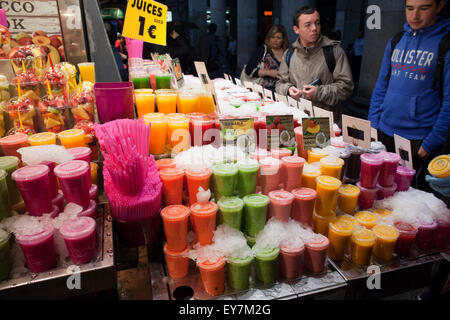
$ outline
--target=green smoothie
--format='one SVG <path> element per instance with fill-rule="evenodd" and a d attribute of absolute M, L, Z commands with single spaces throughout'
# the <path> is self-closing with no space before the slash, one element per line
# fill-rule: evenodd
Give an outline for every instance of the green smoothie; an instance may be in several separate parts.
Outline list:
<path fill-rule="evenodd" d="M 254 237 L 250 237 L 252 236 L 245 235 L 245 237 L 247 241 L 248 246 L 251 248 L 256 244 L 256 238 Z"/>
<path fill-rule="evenodd" d="M 264 229 L 266 221 L 268 204 L 269 204 L 269 197 L 259 194 L 253 194 L 244 197 L 244 210 L 245 230 L 245 234 L 255 238 L 259 232 Z"/>
<path fill-rule="evenodd" d="M 145 89 L 150 88 L 149 76 L 144 74 L 140 74 L 133 78 L 133 82 L 134 88 L 135 90 L 140 89 Z"/>
<path fill-rule="evenodd" d="M 254 257 L 248 257 L 244 259 L 237 258 L 233 259 L 229 259 L 228 264 L 228 280 L 230 287 L 236 290 L 243 290 L 248 289 L 249 285 L 249 280 L 253 258 Z"/>
<path fill-rule="evenodd" d="M 10 240 L 10 234 L 2 229 L 0 229 L 0 282 L 9 279 L 9 274 L 11 270 L 11 266 L 10 249 L 11 245 Z"/>
<path fill-rule="evenodd" d="M 156 80 L 156 87 L 158 90 L 161 89 L 171 89 L 171 83 L 172 75 L 170 74 L 156 74 L 155 78 Z"/>
<path fill-rule="evenodd" d="M 234 196 L 235 191 L 237 182 L 238 170 L 235 164 L 217 164 L 213 166 L 213 176 L 215 197 L 216 203 L 223 197 L 230 197 Z"/>
<path fill-rule="evenodd" d="M 277 281 L 277 264 L 279 253 L 279 248 L 273 248 L 275 249 L 270 249 L 262 251 L 257 253 L 255 261 L 256 269 L 256 275 L 258 280 L 265 284 L 271 284 Z"/>
<path fill-rule="evenodd" d="M 220 224 L 226 224 L 231 227 L 239 230 L 241 229 L 243 212 L 244 202 L 243 200 L 237 197 L 223 197 L 218 203 L 220 214 Z"/>
<path fill-rule="evenodd" d="M 10 217 L 12 216 L 12 212 L 10 207 L 8 191 L 7 185 L 7 181 L 6 179 L 8 175 L 6 171 L 0 169 L 0 221 L 5 218 Z"/>
<path fill-rule="evenodd" d="M 255 193 L 257 184 L 259 168 L 259 163 L 255 160 L 249 160 L 243 161 L 237 163 L 238 171 L 238 181 L 237 185 L 239 196 L 243 197 L 247 195 Z"/>
<path fill-rule="evenodd" d="M 23 200 L 16 184 L 12 179 L 12 173 L 17 170 L 20 162 L 19 158 L 11 156 L 7 156 L 3 157 L 0 157 L 0 169 L 5 170 L 8 174 L 6 178 L 7 184 L 10 203 L 12 206 L 18 203 L 23 202 Z"/>

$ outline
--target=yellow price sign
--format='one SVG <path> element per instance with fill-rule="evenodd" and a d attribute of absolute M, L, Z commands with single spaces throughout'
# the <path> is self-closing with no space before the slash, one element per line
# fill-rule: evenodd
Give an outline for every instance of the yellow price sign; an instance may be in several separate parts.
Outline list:
<path fill-rule="evenodd" d="M 147 42 L 166 46 L 167 18 L 167 6 L 151 0 L 129 0 L 128 2 L 124 24 L 123 32 L 122 33 L 124 37 L 140 40 Z"/>

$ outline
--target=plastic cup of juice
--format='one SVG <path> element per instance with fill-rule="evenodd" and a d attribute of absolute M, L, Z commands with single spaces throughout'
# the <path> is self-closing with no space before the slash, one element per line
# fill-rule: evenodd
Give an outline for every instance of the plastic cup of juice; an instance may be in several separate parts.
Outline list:
<path fill-rule="evenodd" d="M 215 228 L 216 230 L 216 218 L 218 207 L 214 202 L 208 202 L 204 203 L 198 202 L 190 207 L 191 211 L 191 225 L 196 235 L 198 243 L 203 246 L 212 244 Z"/>
<path fill-rule="evenodd" d="M 328 156 L 328 154 L 319 149 L 314 149 L 312 150 L 308 150 L 308 163 L 320 162 L 321 159 L 327 156 Z"/>
<path fill-rule="evenodd" d="M 243 215 L 244 201 L 237 197 L 223 197 L 218 201 L 218 205 L 220 213 L 220 224 L 226 224 L 231 227 L 235 229 L 240 230 L 241 228 Z"/>
<path fill-rule="evenodd" d="M 96 79 L 95 74 L 95 63 L 93 62 L 87 62 L 83 63 L 78 63 L 78 67 L 83 81 L 88 81 L 93 83 L 97 82 L 94 80 Z"/>
<path fill-rule="evenodd" d="M 164 252 L 169 276 L 174 279 L 181 279 L 187 276 L 189 271 L 189 259 L 187 255 L 191 247 L 187 246 L 185 250 L 179 251 L 174 251 L 169 248 L 167 244 L 164 244 Z"/>
<path fill-rule="evenodd" d="M 344 165 L 344 160 L 334 156 L 327 156 L 325 157 L 320 159 L 322 174 L 322 175 L 334 177 L 335 178 L 341 180 L 342 173 L 342 169 Z"/>
<path fill-rule="evenodd" d="M 34 165 L 30 166 L 26 166 L 17 170 L 12 174 L 12 178 L 16 183 L 27 206 L 29 214 L 32 216 L 41 216 L 52 211 L 53 207 L 52 202 L 52 198 L 50 193 L 49 178 L 49 168 L 45 165 Z"/>
<path fill-rule="evenodd" d="M 157 73 L 155 77 L 156 79 L 156 87 L 158 90 L 161 89 L 171 89 L 171 85 L 172 75 L 169 73 Z"/>
<path fill-rule="evenodd" d="M 357 228 L 353 233 L 351 237 L 351 256 L 352 262 L 358 265 L 362 266 L 369 265 L 373 249 L 375 242 L 375 236 L 372 231 L 365 228 Z"/>
<path fill-rule="evenodd" d="M 378 179 L 383 165 L 383 156 L 379 154 L 373 154 L 367 153 L 360 156 L 361 161 L 361 179 L 360 183 L 362 187 L 369 189 L 376 188 Z"/>
<path fill-rule="evenodd" d="M 159 172 L 160 176 L 163 183 L 163 196 L 164 202 L 166 206 L 174 205 L 178 205 L 182 204 L 183 188 L 183 182 L 185 174 L 183 170 L 176 168 L 168 168 L 170 169 L 165 169 Z"/>
<path fill-rule="evenodd" d="M 215 261 L 206 260 L 201 262 L 197 261 L 197 268 L 199 269 L 204 289 L 209 295 L 213 296 L 217 296 L 221 295 L 224 291 L 225 287 L 225 269 L 226 261 L 224 257 L 222 257 Z"/>
<path fill-rule="evenodd" d="M 28 230 L 25 232 L 20 232 L 16 234 L 16 240 L 20 245 L 26 261 L 29 270 L 34 273 L 40 273 L 48 270 L 55 266 L 56 262 L 56 255 L 54 241 L 54 229 L 51 224 L 47 224 L 35 230 Z"/>
<path fill-rule="evenodd" d="M 304 257 L 305 248 L 303 244 L 296 246 L 280 246 L 279 265 L 280 273 L 283 278 L 288 280 L 293 279 L 298 279 L 302 277 L 303 273 L 305 255 Z"/>
<path fill-rule="evenodd" d="M 161 210 L 161 215 L 163 222 L 163 226 L 167 243 L 166 244 L 167 248 L 171 251 L 176 252 L 180 252 L 186 249 L 187 244 L 188 222 L 190 211 L 187 207 L 180 205 L 172 205 L 165 208 Z"/>
<path fill-rule="evenodd" d="M 233 164 L 217 164 L 213 166 L 213 180 L 215 196 L 215 200 L 218 201 L 223 197 L 229 197 L 234 196 L 237 184 L 238 178 L 238 167 Z"/>
<path fill-rule="evenodd" d="M 327 176 L 319 176 L 316 180 L 317 188 L 316 186 L 317 196 L 315 206 L 315 210 L 317 214 L 323 217 L 327 217 L 331 215 L 335 212 L 337 204 L 338 192 L 342 184 L 342 182 L 336 178 L 331 177 Z"/>
<path fill-rule="evenodd" d="M 391 187 L 382 187 L 382 186 L 378 184 L 377 186 L 378 190 L 377 195 L 377 200 L 382 200 L 386 198 L 388 198 L 394 195 L 398 187 L 397 184 L 394 183 Z"/>
<path fill-rule="evenodd" d="M 166 158 L 168 159 L 161 159 L 156 161 L 156 163 L 158 170 L 159 171 L 170 168 L 176 168 L 176 164 L 174 160 L 175 159 Z"/>
<path fill-rule="evenodd" d="M 228 259 L 227 267 L 228 269 L 228 282 L 231 288 L 235 290 L 244 290 L 249 288 L 249 279 L 251 271 L 251 266 L 254 258 L 250 256 L 245 258 L 232 258 Z"/>
<path fill-rule="evenodd" d="M 350 158 L 351 157 L 351 153 L 349 150 L 345 149 L 343 150 L 342 150 L 340 154 L 340 158 L 344 161 L 344 165 L 342 169 L 341 176 L 340 180 L 344 181 L 345 177 L 347 174 L 348 167 Z"/>
<path fill-rule="evenodd" d="M 322 174 L 320 168 L 310 165 L 306 164 L 303 169 L 302 176 L 302 186 L 311 189 L 316 190 L 317 185 L 316 184 L 316 179 Z"/>
<path fill-rule="evenodd" d="M 271 152 L 271 157 L 281 160 L 282 158 L 291 156 L 291 154 L 292 154 L 290 150 L 285 148 L 280 148 L 278 149 L 272 149 Z"/>
<path fill-rule="evenodd" d="M 409 256 L 412 246 L 413 245 L 418 231 L 415 227 L 410 224 L 405 222 L 398 221 L 394 223 L 394 227 L 399 231 L 399 237 L 395 249 L 395 253 L 402 257 L 406 257 Z"/>
<path fill-rule="evenodd" d="M 450 221 L 438 220 L 438 227 L 437 231 L 435 235 L 435 247 L 442 250 L 447 248 L 450 238 Z"/>
<path fill-rule="evenodd" d="M 268 196 L 263 195 L 259 194 L 253 194 L 244 197 L 244 216 L 245 234 L 255 238 L 259 232 L 264 229 L 266 221 L 268 206 L 270 201 Z"/>
<path fill-rule="evenodd" d="M 70 258 L 72 262 L 79 265 L 90 262 L 96 254 L 96 236 L 95 234 L 96 224 L 95 220 L 89 217 L 78 217 L 78 218 L 65 221 L 60 230 L 61 235 L 62 235 L 69 253 Z"/>
<path fill-rule="evenodd" d="M 420 251 L 428 251 L 434 248 L 435 243 L 435 239 L 438 228 L 438 224 L 435 222 L 431 222 L 433 223 L 422 223 L 418 228 L 418 232 L 416 238 L 416 244 Z"/>
<path fill-rule="evenodd" d="M 184 151 L 188 150 L 190 146 L 190 134 L 189 130 L 190 120 L 184 117 L 182 118 L 175 118 L 167 116 L 167 123 L 168 121 L 167 127 L 169 142 L 172 152 L 177 154 Z"/>
<path fill-rule="evenodd" d="M 357 187 L 353 185 L 344 185 L 339 188 L 338 195 L 338 206 L 340 210 L 348 214 L 352 215 L 355 213 L 356 207 L 358 203 L 358 199 L 360 194 L 360 189 Z"/>
<path fill-rule="evenodd" d="M 450 156 L 448 155 L 442 155 L 432 160 L 429 165 L 428 168 L 429 173 L 433 176 L 437 178 L 446 178 L 450 176 Z"/>
<path fill-rule="evenodd" d="M 23 201 L 22 197 L 18 188 L 16 182 L 13 181 L 12 177 L 12 173 L 19 168 L 20 161 L 18 157 L 10 156 L 6 156 L 4 157 L 0 157 L 0 169 L 5 170 L 7 174 L 6 180 L 8 189 L 9 201 L 10 205 L 13 206 Z"/>
<path fill-rule="evenodd" d="M 92 152 L 92 151 L 90 148 L 86 147 L 76 147 L 78 148 L 74 148 L 68 149 L 68 152 L 72 154 L 74 158 L 73 160 L 79 160 L 86 161 L 89 165 L 91 161 L 91 159 L 90 159 Z"/>
<path fill-rule="evenodd" d="M 11 248 L 11 244 L 10 240 L 12 235 L 8 232 L 7 232 L 2 229 L 0 229 L 0 281 L 3 281 L 9 279 L 9 275 L 11 270 L 12 264 L 10 253 Z"/>
<path fill-rule="evenodd" d="M 355 217 L 356 219 L 361 226 L 363 226 L 368 229 L 372 229 L 378 222 L 378 217 L 375 213 L 368 211 L 361 211 L 357 213 L 356 212 Z"/>
<path fill-rule="evenodd" d="M 258 161 L 254 160 L 243 160 L 237 163 L 238 173 L 237 187 L 239 196 L 243 197 L 247 195 L 255 193 L 258 179 L 259 168 L 260 168 Z"/>
<path fill-rule="evenodd" d="M 83 209 L 88 209 L 91 200 L 90 198 L 89 191 L 92 184 L 90 173 L 90 165 L 84 161 L 78 160 L 73 160 L 57 166 L 54 171 L 56 176 L 57 176 L 62 190 L 67 203 L 75 203 L 83 207 Z"/>
<path fill-rule="evenodd" d="M 156 112 L 155 111 L 155 100 L 156 102 L 155 94 L 153 94 L 153 90 L 149 89 L 140 89 L 134 91 L 135 95 L 136 105 L 136 109 L 138 117 L 138 119 L 141 119 L 144 115 L 148 114 Z"/>
<path fill-rule="evenodd" d="M 250 158 L 253 159 L 260 161 L 262 159 L 266 158 L 271 157 L 271 153 L 265 149 L 258 148 L 258 149 L 249 153 Z"/>
<path fill-rule="evenodd" d="M 282 182 L 282 163 L 280 160 L 271 157 L 260 159 L 260 181 L 263 194 L 268 195 L 272 191 L 277 190 Z"/>
<path fill-rule="evenodd" d="M 323 271 L 325 267 L 325 263 L 327 255 L 327 251 L 330 243 L 326 236 L 321 235 L 317 233 L 305 246 L 305 263 L 306 269 L 313 273 L 319 273 Z"/>
<path fill-rule="evenodd" d="M 402 192 L 408 191 L 410 187 L 416 173 L 414 169 L 412 170 L 402 166 L 398 166 L 395 178 L 395 182 L 397 185 L 397 191 Z"/>
<path fill-rule="evenodd" d="M 0 170 L 0 221 L 11 216 L 12 215 L 12 211 L 11 211 L 9 198 L 7 184 L 7 178 L 8 174 L 5 170 L 1 169 Z"/>
<path fill-rule="evenodd" d="M 30 146 L 52 145 L 56 145 L 56 134 L 52 132 L 41 132 L 43 133 L 39 133 L 29 136 L 28 138 L 28 142 Z"/>
<path fill-rule="evenodd" d="M 354 230 L 354 225 L 351 223 L 341 219 L 337 219 L 334 221 L 329 223 L 329 228 L 328 237 L 330 244 L 328 250 L 328 257 L 335 261 L 342 261 L 347 250 L 351 236 Z"/>
<path fill-rule="evenodd" d="M 303 158 L 306 159 L 308 155 L 306 151 L 305 149 L 304 151 L 303 136 L 303 130 L 301 126 L 295 128 L 294 131 L 296 137 L 297 147 L 297 152 L 298 156 Z"/>
<path fill-rule="evenodd" d="M 269 212 L 268 219 L 274 216 L 276 220 L 283 222 L 288 222 L 291 215 L 292 208 L 292 204 L 294 200 L 294 195 L 288 191 L 280 190 L 272 191 L 268 194 L 270 201 L 269 208 Z"/>
<path fill-rule="evenodd" d="M 98 185 L 98 164 L 94 162 L 92 162 L 90 163 L 91 175 L 91 180 L 92 184 Z"/>
<path fill-rule="evenodd" d="M 281 159 L 283 168 L 284 185 L 284 189 L 290 192 L 295 189 L 302 187 L 302 179 L 303 169 L 305 162 L 303 158 L 296 156 L 289 156 Z"/>
<path fill-rule="evenodd" d="M 63 146 L 67 149 L 79 147 L 86 147 L 85 140 L 85 132 L 81 129 L 71 129 L 69 130 L 63 131 L 59 133 L 58 132 L 58 137 L 61 144 Z"/>
<path fill-rule="evenodd" d="M 197 202 L 197 193 L 199 192 L 199 188 L 202 187 L 205 191 L 209 189 L 210 183 L 210 179 L 212 172 L 209 168 L 197 171 L 190 169 L 186 170 L 187 185 L 189 196 L 190 206 Z"/>
<path fill-rule="evenodd" d="M 152 113 L 143 115 L 143 119 L 146 124 L 151 124 L 151 133 L 150 137 L 149 150 L 152 155 L 157 155 L 164 154 L 166 148 L 167 126 L 167 120 L 164 115 L 165 114 L 159 113 Z"/>
<path fill-rule="evenodd" d="M 21 156 L 17 151 L 17 150 L 24 147 L 28 147 L 28 137 L 26 134 L 20 133 L 16 133 L 16 134 L 4 137 L 0 139 L 0 145 L 2 149 L 5 156 L 13 156 L 17 157 L 21 160 Z"/>
<path fill-rule="evenodd" d="M 401 159 L 400 156 L 394 153 L 382 152 L 381 154 L 384 158 L 378 181 L 378 184 L 383 187 L 391 187 L 394 185 L 396 173 L 397 171 L 398 165 Z"/>
<path fill-rule="evenodd" d="M 137 72 L 130 72 L 130 77 L 133 83 L 133 84 L 135 91 L 137 90 L 146 89 L 150 88 L 150 79 L 148 73 L 147 73 L 143 71 L 139 71 Z"/>
<path fill-rule="evenodd" d="M 180 92 L 178 95 L 178 100 L 177 109 L 179 113 L 182 113 L 187 114 L 196 112 L 198 109 L 198 98 L 195 94 L 187 92 Z"/>
<path fill-rule="evenodd" d="M 264 284 L 271 284 L 275 283 L 277 279 L 278 263 L 278 259 L 280 251 L 279 248 L 275 248 L 271 249 L 263 250 L 256 253 L 255 261 L 256 271 L 256 276 L 258 280 Z"/>
<path fill-rule="evenodd" d="M 372 208 L 374 204 L 379 188 L 370 189 L 362 187 L 362 186 L 359 182 L 355 185 L 360 189 L 360 195 L 358 199 L 358 205 L 360 210 L 366 210 Z"/>
<path fill-rule="evenodd" d="M 158 110 L 159 113 L 168 114 L 176 113 L 177 111 L 176 107 L 177 101 L 177 96 L 176 92 L 172 91 L 164 90 L 157 90 L 156 93 L 156 102 Z"/>
<path fill-rule="evenodd" d="M 346 150 L 350 152 L 350 157 L 348 161 L 347 171 L 346 173 L 345 180 L 350 182 L 355 183 L 360 180 L 361 170 L 361 158 L 360 160 L 361 155 L 365 153 L 365 150 L 361 148 L 352 146 L 349 146 Z"/>
<path fill-rule="evenodd" d="M 329 223 L 335 220 L 337 215 L 333 214 L 331 216 L 325 217 L 318 215 L 315 211 L 313 214 L 312 226 L 314 232 L 322 235 L 327 237 L 328 236 L 329 228 Z"/>
<path fill-rule="evenodd" d="M 392 226 L 386 225 L 377 225 L 373 227 L 373 232 L 376 238 L 373 253 L 375 256 L 383 260 L 388 261 L 392 259 L 396 246 L 397 241 L 399 237 L 399 231 Z"/>
<path fill-rule="evenodd" d="M 301 188 L 292 190 L 292 194 L 294 195 L 294 199 L 292 207 L 291 216 L 292 218 L 302 224 L 312 226 L 312 221 L 314 209 L 315 200 L 317 196 L 317 192 L 315 190 L 307 188 Z"/>
<path fill-rule="evenodd" d="M 214 113 L 215 111 L 215 106 L 213 98 L 211 93 L 204 91 L 198 93 L 198 107 L 197 111 L 200 112 L 207 114 Z"/>

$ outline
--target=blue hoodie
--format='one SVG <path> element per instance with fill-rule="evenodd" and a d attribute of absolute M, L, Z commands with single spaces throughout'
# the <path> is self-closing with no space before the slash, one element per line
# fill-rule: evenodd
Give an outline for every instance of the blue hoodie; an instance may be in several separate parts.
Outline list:
<path fill-rule="evenodd" d="M 369 117 L 373 128 L 379 129 L 389 136 L 396 134 L 410 140 L 423 140 L 422 147 L 429 153 L 437 153 L 444 143 L 447 135 L 450 121 L 450 51 L 446 53 L 443 80 L 444 84 L 440 83 L 434 91 L 432 88 L 438 56 L 438 47 L 441 40 L 450 30 L 450 20 L 438 17 L 437 23 L 427 28 L 415 31 L 406 23 L 404 27 L 405 33 L 393 52 L 391 60 L 391 40 L 387 46 L 378 79 L 372 95 Z M 392 67 L 390 81 L 385 81 L 389 70 L 390 63 Z M 443 84 L 443 98 L 441 96 L 440 89 Z"/>

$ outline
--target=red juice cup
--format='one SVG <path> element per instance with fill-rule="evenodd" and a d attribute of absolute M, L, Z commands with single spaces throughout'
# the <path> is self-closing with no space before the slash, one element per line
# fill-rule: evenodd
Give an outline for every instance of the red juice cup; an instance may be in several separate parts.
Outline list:
<path fill-rule="evenodd" d="M 188 191 L 189 195 L 189 200 L 191 206 L 197 202 L 197 193 L 199 192 L 199 188 L 202 187 L 205 191 L 209 189 L 210 183 L 210 179 L 212 172 L 208 167 L 206 169 L 198 171 L 190 170 L 186 170 L 187 186 Z"/>
<path fill-rule="evenodd" d="M 415 169 L 411 170 L 402 166 L 398 166 L 395 178 L 395 182 L 397 185 L 397 191 L 399 192 L 403 192 L 408 191 L 410 187 L 416 173 Z"/>
<path fill-rule="evenodd" d="M 52 212 L 53 207 L 49 184 L 49 168 L 45 165 L 35 165 L 31 166 L 26 166 L 17 170 L 12 174 L 12 178 L 16 183 L 24 200 L 29 212 L 30 216 L 41 216 L 44 214 Z"/>
<path fill-rule="evenodd" d="M 281 276 L 285 279 L 298 279 L 302 277 L 303 273 L 304 266 L 304 262 L 305 256 L 304 258 L 305 247 L 302 245 L 294 248 L 283 246 L 280 247 L 279 264 L 280 272 Z"/>
<path fill-rule="evenodd" d="M 211 129 L 214 129 L 214 121 L 206 118 L 202 118 L 204 119 L 191 119 L 190 125 L 191 137 L 191 145 L 194 146 L 198 146 L 207 145 L 213 143 L 214 141 L 204 139 L 205 135 L 206 132 Z"/>
<path fill-rule="evenodd" d="M 410 224 L 400 221 L 394 222 L 394 226 L 399 232 L 399 237 L 396 246 L 395 253 L 402 257 L 408 257 L 411 249 L 417 235 L 418 231 L 415 227 Z"/>
<path fill-rule="evenodd" d="M 83 207 L 83 209 L 88 209 L 90 202 L 89 190 L 90 190 L 92 183 L 90 175 L 90 166 L 87 162 L 79 160 L 73 160 L 57 166 L 54 171 L 58 179 L 65 198 L 67 203 L 74 203 Z"/>
<path fill-rule="evenodd" d="M 292 194 L 294 195 L 294 201 L 292 207 L 291 217 L 299 223 L 307 225 L 312 226 L 312 221 L 315 201 L 317 196 L 317 192 L 315 190 L 307 188 L 300 188 L 292 190 Z"/>
<path fill-rule="evenodd" d="M 307 159 L 307 152 L 308 151 L 304 150 L 303 137 L 303 131 L 302 126 L 301 126 L 294 128 L 295 137 L 296 135 L 297 148 L 297 152 L 298 156 L 303 158 L 306 159 Z"/>
<path fill-rule="evenodd" d="M 436 234 L 438 230 L 438 225 L 436 222 L 430 223 L 432 224 L 424 223 L 418 227 L 418 232 L 416 238 L 416 244 L 420 251 L 428 251 L 434 248 L 435 242 Z"/>
<path fill-rule="evenodd" d="M 96 228 L 96 221 L 92 218 L 84 216 L 75 219 L 71 219 L 64 222 L 60 230 L 60 232 L 64 239 L 71 261 L 78 265 L 85 264 L 91 261 L 94 257 L 96 253 L 96 236 L 95 232 Z"/>
<path fill-rule="evenodd" d="M 179 252 L 183 251 L 187 245 L 188 221 L 190 213 L 189 208 L 181 205 L 173 205 L 164 208 L 161 212 L 161 218 L 162 216 L 164 230 L 167 243 L 165 244 L 170 251 Z"/>
<path fill-rule="evenodd" d="M 98 198 L 98 186 L 96 184 L 92 184 L 89 192 L 90 199 L 96 202 L 97 202 Z"/>
<path fill-rule="evenodd" d="M 16 239 L 22 250 L 29 270 L 34 273 L 40 273 L 48 270 L 55 266 L 56 262 L 56 255 L 54 241 L 54 229 L 52 225 L 48 224 L 41 229 L 34 232 L 20 233 L 16 234 Z"/>
<path fill-rule="evenodd" d="M 400 156 L 394 153 L 384 152 L 380 153 L 384 158 L 383 164 L 381 169 L 380 174 L 378 181 L 379 185 L 383 187 L 392 187 L 395 181 L 396 172 L 397 172 L 398 165 L 401 159 Z"/>
<path fill-rule="evenodd" d="M 197 241 L 203 246 L 212 244 L 215 228 L 216 230 L 216 218 L 218 207 L 214 202 L 210 202 L 202 203 L 198 202 L 190 207 L 191 211 L 191 225 L 197 237 Z"/>
<path fill-rule="evenodd" d="M 0 139 L 0 145 L 2 149 L 5 156 L 13 156 L 18 157 L 21 161 L 21 154 L 18 153 L 17 150 L 24 147 L 28 147 L 28 137 L 26 134 L 20 133 L 16 133 L 16 134 L 4 137 Z"/>
<path fill-rule="evenodd" d="M 278 189 L 281 182 L 281 173 L 282 163 L 280 160 L 269 157 L 270 158 L 265 158 L 260 160 L 260 180 L 263 194 L 268 195 L 270 192 Z"/>
<path fill-rule="evenodd" d="M 320 234 L 316 234 L 311 241 L 308 242 L 305 246 L 305 265 L 308 270 L 313 273 L 319 273 L 323 271 L 325 266 L 325 263 L 327 255 L 327 250 L 329 246 L 329 242 L 328 238 Z"/>
<path fill-rule="evenodd" d="M 86 147 L 78 147 L 74 148 L 71 148 L 67 150 L 67 151 L 73 155 L 75 161 L 76 160 L 81 160 L 85 161 L 90 164 L 91 161 L 90 156 L 92 152 L 92 151 L 90 148 Z"/>
<path fill-rule="evenodd" d="M 291 152 L 289 149 L 281 148 L 279 149 L 272 149 L 271 151 L 271 155 L 273 158 L 281 160 L 282 158 L 286 157 L 290 157 L 292 153 Z"/>
<path fill-rule="evenodd" d="M 175 168 L 168 168 L 170 169 L 165 169 L 159 172 L 161 179 L 163 183 L 163 194 L 164 202 L 166 206 L 175 205 L 181 205 L 183 197 L 183 183 L 185 174 L 183 170 Z"/>
<path fill-rule="evenodd" d="M 257 149 L 249 154 L 251 159 L 254 159 L 259 161 L 262 159 L 267 158 L 271 156 L 271 153 L 265 149 Z"/>
<path fill-rule="evenodd" d="M 367 153 L 360 156 L 361 161 L 361 179 L 360 183 L 363 188 L 372 189 L 376 188 L 377 182 L 380 175 L 381 170 L 383 163 L 383 157 L 379 154 L 371 154 Z"/>
<path fill-rule="evenodd" d="M 435 247 L 442 250 L 447 248 L 449 243 L 450 235 L 450 221 L 438 221 L 438 228 L 435 237 Z"/>
<path fill-rule="evenodd" d="M 97 203 L 93 200 L 92 199 L 88 208 L 77 215 L 79 217 L 89 217 L 95 220 L 96 220 L 97 216 Z"/>
<path fill-rule="evenodd" d="M 226 261 L 223 257 L 216 261 L 211 261 L 197 262 L 197 268 L 199 269 L 203 285 L 205 290 L 208 294 L 213 296 L 217 296 L 223 293 L 225 288 L 225 267 Z"/>
<path fill-rule="evenodd" d="M 58 196 L 58 190 L 59 192 L 58 186 L 57 179 L 54 173 L 54 170 L 56 166 L 56 163 L 54 162 L 49 161 L 45 161 L 40 164 L 45 165 L 49 168 L 49 174 L 48 172 L 49 178 L 49 184 L 50 192 L 52 199 L 53 199 Z"/>
<path fill-rule="evenodd" d="M 290 192 L 294 189 L 300 188 L 302 185 L 302 179 L 303 167 L 306 161 L 302 158 L 297 156 L 289 156 L 281 159 L 282 161 L 283 171 L 284 185 L 284 189 Z"/>
<path fill-rule="evenodd" d="M 276 220 L 283 222 L 288 222 L 291 215 L 292 204 L 294 200 L 293 194 L 287 191 L 281 190 L 272 191 L 268 194 L 270 201 L 269 206 L 269 210 L 268 219 L 274 216 Z"/>
<path fill-rule="evenodd" d="M 394 183 L 391 187 L 384 187 L 378 184 L 377 185 L 378 190 L 377 195 L 377 200 L 382 200 L 386 198 L 388 198 L 394 195 L 397 190 L 397 184 Z"/>
<path fill-rule="evenodd" d="M 176 165 L 173 159 L 160 159 L 162 160 L 157 160 L 156 163 L 158 170 L 159 171 L 166 169 L 172 168 L 176 168 Z"/>
<path fill-rule="evenodd" d="M 365 188 L 361 186 L 360 182 L 359 181 L 356 185 L 360 190 L 360 195 L 358 201 L 358 205 L 360 210 L 366 210 L 372 208 L 374 204 L 378 192 L 378 188 L 372 189 Z"/>
<path fill-rule="evenodd" d="M 170 250 L 166 243 L 164 246 L 164 251 L 167 267 L 168 272 L 170 277 L 174 279 L 180 279 L 185 277 L 188 275 L 189 267 L 189 259 L 187 255 L 191 247 L 187 246 L 184 251 L 178 252 Z"/>

